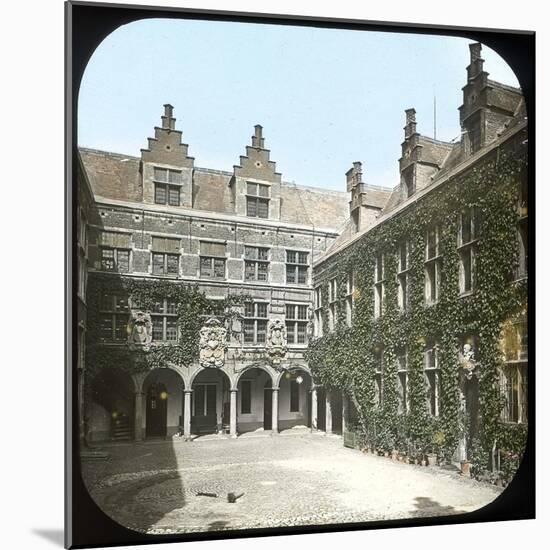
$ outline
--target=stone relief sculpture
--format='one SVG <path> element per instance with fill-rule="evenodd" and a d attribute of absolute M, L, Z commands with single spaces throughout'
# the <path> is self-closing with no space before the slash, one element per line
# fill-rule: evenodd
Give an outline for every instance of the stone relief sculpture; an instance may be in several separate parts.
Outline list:
<path fill-rule="evenodd" d="M 210 318 L 200 330 L 199 353 L 199 362 L 202 367 L 214 367 L 219 368 L 224 366 L 225 360 L 225 351 L 227 347 L 226 337 L 228 332 L 218 319 Z"/>
<path fill-rule="evenodd" d="M 478 377 L 479 373 L 479 365 L 475 357 L 475 353 L 473 348 L 470 344 L 466 343 L 463 347 L 463 351 L 461 355 L 460 360 L 459 368 L 461 368 L 461 372 L 467 380 L 471 380 L 473 376 Z"/>
<path fill-rule="evenodd" d="M 272 319 L 268 321 L 266 349 L 268 353 L 275 362 L 279 362 L 286 354 L 287 350 L 287 337 L 286 326 L 283 320 L 279 319 Z"/>
<path fill-rule="evenodd" d="M 128 344 L 132 347 L 141 347 L 146 350 L 151 346 L 152 338 L 152 322 L 150 314 L 140 311 L 132 312 L 132 315 L 129 326 L 128 335 Z"/>

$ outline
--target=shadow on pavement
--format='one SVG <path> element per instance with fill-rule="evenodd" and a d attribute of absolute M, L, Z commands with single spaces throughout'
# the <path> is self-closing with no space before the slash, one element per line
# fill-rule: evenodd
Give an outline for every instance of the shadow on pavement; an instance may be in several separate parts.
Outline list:
<path fill-rule="evenodd" d="M 84 481 L 90 494 L 100 509 L 112 519 L 126 528 L 144 532 L 156 529 L 165 517 L 175 510 L 183 508 L 186 504 L 186 495 L 172 444 L 168 441 L 164 444 L 131 444 L 124 447 L 108 447 L 109 459 L 102 461 L 82 460 L 82 472 Z"/>
<path fill-rule="evenodd" d="M 428 497 L 415 497 L 415 509 L 411 511 L 411 517 L 426 517 L 443 516 L 459 514 L 465 512 L 448 505 L 446 506 Z"/>

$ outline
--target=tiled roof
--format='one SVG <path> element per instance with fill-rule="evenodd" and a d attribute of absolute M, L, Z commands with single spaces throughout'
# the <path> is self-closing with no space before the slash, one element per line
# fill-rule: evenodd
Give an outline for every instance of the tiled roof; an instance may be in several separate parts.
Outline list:
<path fill-rule="evenodd" d="M 345 223 L 349 213 L 348 200 L 348 193 L 282 182 L 281 187 L 281 222 L 309 225 L 336 231 Z M 94 195 L 107 199 L 113 199 L 141 203 L 143 194 L 140 172 L 140 159 L 136 157 L 92 149 L 80 148 L 80 155 Z M 232 176 L 231 172 L 196 167 L 194 171 L 193 196 L 193 208 L 201 211 L 228 214 L 233 213 L 229 184 Z"/>

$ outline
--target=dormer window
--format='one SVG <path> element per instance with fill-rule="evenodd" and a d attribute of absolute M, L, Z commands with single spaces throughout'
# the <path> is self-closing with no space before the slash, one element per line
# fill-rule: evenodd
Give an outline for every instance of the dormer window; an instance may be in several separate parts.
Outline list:
<path fill-rule="evenodd" d="M 180 206 L 180 189 L 182 181 L 182 171 L 154 167 L 154 178 L 155 194 L 154 199 L 156 204 L 167 204 L 171 206 Z"/>
<path fill-rule="evenodd" d="M 247 182 L 247 191 L 246 202 L 247 206 L 246 208 L 247 216 L 267 219 L 269 214 L 269 186 L 257 183 Z"/>

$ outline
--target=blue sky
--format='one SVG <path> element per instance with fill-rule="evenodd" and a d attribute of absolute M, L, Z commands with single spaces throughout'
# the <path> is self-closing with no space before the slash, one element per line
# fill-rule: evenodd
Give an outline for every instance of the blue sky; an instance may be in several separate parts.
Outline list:
<path fill-rule="evenodd" d="M 398 183 L 398 167 L 406 107 L 416 108 L 419 132 L 433 137 L 433 95 L 437 97 L 437 139 L 450 140 L 460 135 L 458 112 L 469 59 L 468 41 L 460 38 L 232 23 L 156 19 L 132 23 L 116 30 L 99 45 L 85 71 L 79 97 L 79 145 L 137 156 L 160 121 L 163 103 L 171 103 L 175 109 L 176 125 L 198 166 L 230 171 L 245 151 L 255 124 L 262 124 L 267 147 L 285 181 L 345 191 L 345 173 L 356 159 L 362 161 L 365 182 L 392 187 Z M 518 86 L 514 73 L 496 53 L 484 46 L 482 54 L 491 79 Z"/>

